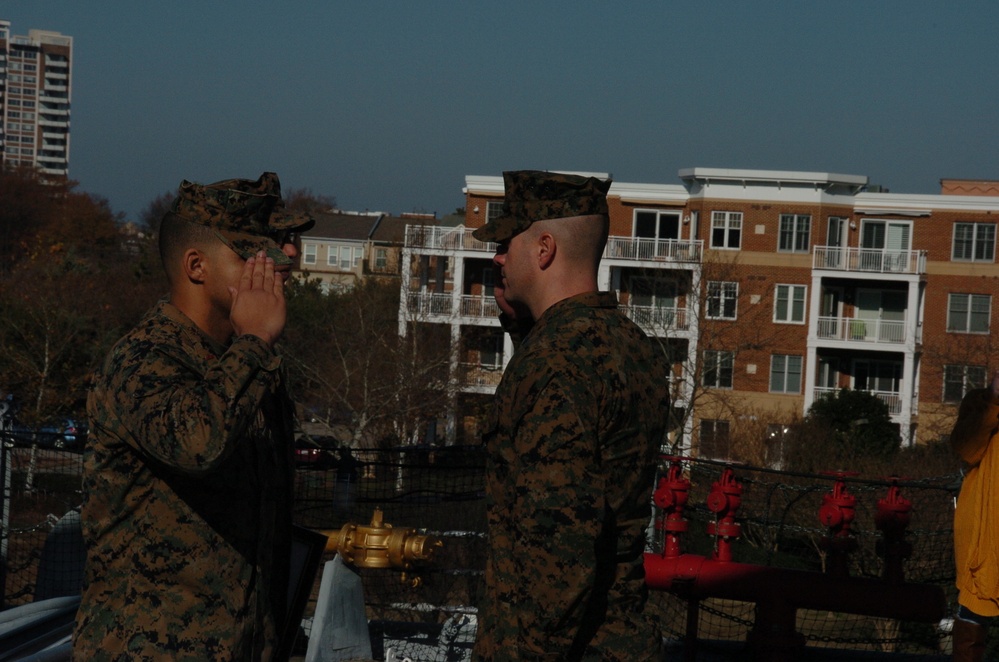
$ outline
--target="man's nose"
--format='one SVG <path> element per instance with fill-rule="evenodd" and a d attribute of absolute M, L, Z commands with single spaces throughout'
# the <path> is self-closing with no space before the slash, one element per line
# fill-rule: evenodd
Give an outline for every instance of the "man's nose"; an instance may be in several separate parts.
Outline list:
<path fill-rule="evenodd" d="M 286 243 L 282 245 L 282 250 L 287 257 L 292 258 L 297 257 L 298 253 L 297 247 L 292 243 Z"/>

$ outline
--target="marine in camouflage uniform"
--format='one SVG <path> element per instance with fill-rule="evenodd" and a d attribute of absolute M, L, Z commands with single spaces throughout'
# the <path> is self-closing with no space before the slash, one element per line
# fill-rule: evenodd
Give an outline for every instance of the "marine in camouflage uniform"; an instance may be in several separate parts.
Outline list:
<path fill-rule="evenodd" d="M 644 612 L 646 596 L 643 561 L 657 453 L 666 435 L 668 370 L 663 352 L 618 310 L 614 293 L 590 291 L 566 298 L 546 308 L 531 325 L 518 316 L 516 326 L 505 320 L 504 326 L 526 333 L 506 369 L 496 395 L 496 417 L 485 437 L 489 459 L 487 477 L 489 547 L 485 602 L 480 608 L 475 656 L 482 660 L 660 660 L 659 629 Z M 505 173 L 507 215 L 476 231 L 476 238 L 503 244 L 538 221 L 571 216 L 605 215 L 607 182 L 575 176 L 526 171 Z"/>
<path fill-rule="evenodd" d="M 293 473 L 293 408 L 285 389 L 281 360 L 266 341 L 248 333 L 221 344 L 166 299 L 154 307 L 135 328 L 116 344 L 97 373 L 87 406 L 92 428 L 84 459 L 84 534 L 89 548 L 83 594 L 74 635 L 74 660 L 272 660 L 283 622 L 288 584 Z M 277 232 L 310 226 L 310 221 L 281 215 L 279 183 L 269 172 L 256 181 L 230 180 L 205 187 L 185 181 L 171 211 L 187 221 L 217 229 L 221 241 L 245 254 L 280 247 Z"/>

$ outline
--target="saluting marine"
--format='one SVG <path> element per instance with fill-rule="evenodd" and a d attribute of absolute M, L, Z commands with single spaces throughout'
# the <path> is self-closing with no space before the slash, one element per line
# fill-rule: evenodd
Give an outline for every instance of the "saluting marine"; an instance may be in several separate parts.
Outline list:
<path fill-rule="evenodd" d="M 313 220 L 285 212 L 277 176 L 267 172 L 256 180 L 232 179 L 204 186 L 185 181 L 161 225 L 158 241 L 171 292 L 113 347 L 97 374 L 87 404 L 91 434 L 84 458 L 83 528 L 88 552 L 83 594 L 74 635 L 74 658 L 81 660 L 272 660 L 283 625 L 288 579 L 293 474 L 292 447 L 293 407 L 285 389 L 281 357 L 274 351 L 287 319 L 283 290 L 296 251 L 290 233 L 311 227 Z"/>

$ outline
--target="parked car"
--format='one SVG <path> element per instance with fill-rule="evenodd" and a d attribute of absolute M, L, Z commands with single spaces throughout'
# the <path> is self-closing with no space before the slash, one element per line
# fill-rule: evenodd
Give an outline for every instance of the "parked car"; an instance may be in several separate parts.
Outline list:
<path fill-rule="evenodd" d="M 11 426 L 8 436 L 11 440 L 23 444 L 36 444 L 41 447 L 71 450 L 82 450 L 88 433 L 87 423 L 83 420 L 71 418 L 59 418 L 36 427 L 15 423 Z"/>
<path fill-rule="evenodd" d="M 295 451 L 296 465 L 300 468 L 328 469 L 335 465 L 335 457 L 332 452 L 306 437 L 299 437 L 295 442 Z"/>

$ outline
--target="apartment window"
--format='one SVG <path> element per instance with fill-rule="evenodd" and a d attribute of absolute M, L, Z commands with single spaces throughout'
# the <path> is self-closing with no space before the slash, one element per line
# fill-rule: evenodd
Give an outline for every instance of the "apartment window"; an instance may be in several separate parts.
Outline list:
<path fill-rule="evenodd" d="M 714 211 L 712 216 L 711 246 L 715 248 L 730 249 L 739 249 L 741 244 L 741 231 L 743 214 L 739 212 L 732 212 Z"/>
<path fill-rule="evenodd" d="M 734 356 L 733 352 L 724 350 L 705 350 L 704 355 L 704 364 L 702 376 L 702 382 L 704 387 L 725 388 L 732 388 L 733 384 Z"/>
<path fill-rule="evenodd" d="M 678 240 L 680 236 L 680 213 L 673 211 L 636 210 L 634 216 L 634 237 L 664 240 Z"/>
<path fill-rule="evenodd" d="M 800 393 L 802 372 L 802 356 L 794 355 L 774 354 L 771 358 L 770 385 L 770 392 L 777 393 Z"/>
<path fill-rule="evenodd" d="M 988 333 L 989 329 L 991 302 L 991 296 L 976 294 L 957 294 L 953 293 L 949 295 L 948 302 L 947 331 L 963 333 Z"/>
<path fill-rule="evenodd" d="M 955 223 L 954 229 L 952 259 L 958 261 L 980 261 L 993 262 L 995 254 L 996 224 L 990 223 Z"/>
<path fill-rule="evenodd" d="M 707 309 L 707 317 L 713 319 L 736 319 L 737 312 L 738 282 L 731 282 L 709 281 L 708 286 Z"/>
<path fill-rule="evenodd" d="M 387 267 L 388 259 L 387 253 L 387 249 L 383 248 L 376 249 L 375 262 L 375 267 L 379 269 L 383 269 Z"/>
<path fill-rule="evenodd" d="M 807 286 L 803 285 L 779 285 L 775 287 L 774 322 L 803 324 L 805 320 L 805 306 Z"/>
<path fill-rule="evenodd" d="M 944 389 L 943 398 L 944 402 L 960 402 L 969 390 L 985 387 L 987 382 L 987 368 L 983 366 L 953 365 L 944 365 Z"/>
<path fill-rule="evenodd" d="M 317 252 L 317 245 L 313 243 L 303 243 L 303 250 L 302 263 L 305 264 L 312 265 L 316 264 Z"/>
<path fill-rule="evenodd" d="M 479 363 L 480 367 L 488 369 L 498 369 L 502 367 L 503 355 L 504 337 L 502 333 L 494 333 L 482 337 L 480 341 L 481 343 L 479 350 Z"/>
<path fill-rule="evenodd" d="M 729 421 L 723 420 L 701 419 L 700 424 L 700 440 L 699 455 L 706 457 L 722 458 L 729 456 L 730 448 L 730 428 Z"/>
<path fill-rule="evenodd" d="M 343 270 L 350 270 L 352 265 L 351 263 L 352 249 L 348 246 L 341 246 L 339 249 L 339 268 Z"/>
<path fill-rule="evenodd" d="M 503 213 L 503 201 L 488 201 L 486 204 L 486 223 L 490 222 L 496 218 L 499 218 Z"/>
<path fill-rule="evenodd" d="M 811 216 L 795 214 L 780 214 L 779 243 L 778 250 L 784 252 L 808 252 L 810 244 L 810 238 Z"/>

